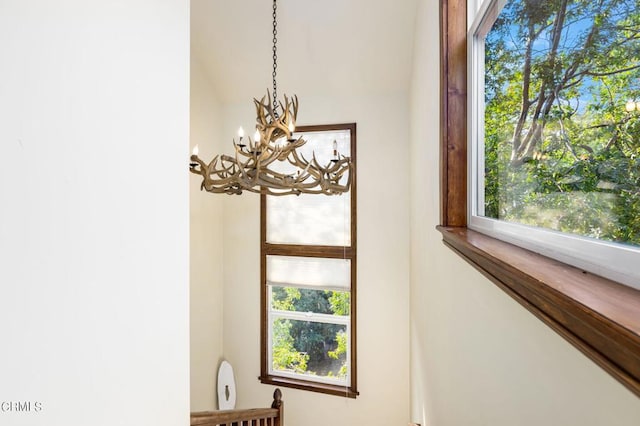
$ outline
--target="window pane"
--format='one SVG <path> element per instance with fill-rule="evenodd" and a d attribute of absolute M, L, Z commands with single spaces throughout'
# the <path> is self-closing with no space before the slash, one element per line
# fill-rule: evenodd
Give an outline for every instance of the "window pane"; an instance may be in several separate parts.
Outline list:
<path fill-rule="evenodd" d="M 321 258 L 282 256 L 269 255 L 267 258 L 267 284 L 287 284 L 294 285 L 298 287 L 322 287 L 326 289 L 350 289 L 351 265 L 350 259 L 339 259 Z"/>
<path fill-rule="evenodd" d="M 309 312 L 321 314 L 344 316 L 350 315 L 350 293 L 346 291 L 318 290 L 305 288 L 289 287 L 271 286 L 271 308 L 275 310 L 298 312 Z"/>
<path fill-rule="evenodd" d="M 550 2 L 508 1 L 485 38 L 484 61 L 484 186 L 483 216 L 640 247 L 640 60 L 637 53 L 640 49 L 640 11 L 635 0 L 622 0 Z"/>
<path fill-rule="evenodd" d="M 349 246 L 351 225 L 350 198 L 347 193 L 337 196 L 320 196 L 311 194 L 303 194 L 299 196 L 267 196 L 267 242 L 285 244 L 330 245 Z M 315 154 L 318 164 L 325 165 L 333 158 L 333 140 L 337 142 L 338 151 L 341 155 L 350 156 L 350 132 L 346 130 L 334 131 L 305 133 L 306 144 L 299 150 L 308 161 Z M 286 163 L 277 165 L 284 167 Z M 281 172 L 288 172 L 284 168 Z"/>
<path fill-rule="evenodd" d="M 347 361 L 347 336 L 346 326 L 340 325 L 277 318 L 273 321 L 272 330 L 272 369 L 276 371 L 305 375 L 311 378 L 330 378 L 346 380 L 348 372 Z"/>

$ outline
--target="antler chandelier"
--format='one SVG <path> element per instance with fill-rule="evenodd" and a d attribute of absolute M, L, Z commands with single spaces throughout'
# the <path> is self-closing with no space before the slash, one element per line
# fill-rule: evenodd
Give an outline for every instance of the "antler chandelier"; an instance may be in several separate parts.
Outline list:
<path fill-rule="evenodd" d="M 191 158 L 190 171 L 203 177 L 201 189 L 213 193 L 240 194 L 244 191 L 274 195 L 324 194 L 329 195 L 341 194 L 349 190 L 354 166 L 349 157 L 339 154 L 335 141 L 333 148 L 333 158 L 324 166 L 318 163 L 314 152 L 309 160 L 297 151 L 307 142 L 301 137 L 293 138 L 298 109 L 298 101 L 296 96 L 289 98 L 284 95 L 284 104 L 277 99 L 276 73 L 277 69 L 277 41 L 276 0 L 273 0 L 273 98 L 269 92 L 260 101 L 254 99 L 257 116 L 256 130 L 253 137 L 248 137 L 248 145 L 244 140 L 244 134 L 241 127 L 238 142 L 234 140 L 235 156 L 216 155 L 208 165 L 200 159 L 196 147 Z M 284 168 L 277 165 L 282 162 L 289 164 L 287 172 L 283 172 Z M 294 171 L 290 172 L 292 165 Z"/>

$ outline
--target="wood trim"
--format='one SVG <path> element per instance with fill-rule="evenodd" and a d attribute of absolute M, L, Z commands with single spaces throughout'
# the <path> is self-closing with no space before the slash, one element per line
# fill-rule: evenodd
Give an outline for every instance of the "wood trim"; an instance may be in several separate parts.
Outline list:
<path fill-rule="evenodd" d="M 325 246 L 284 244 L 277 244 L 265 243 L 264 248 L 266 254 L 269 255 L 292 256 L 309 257 L 317 257 L 336 258 L 340 259 L 345 258 L 352 259 L 355 253 L 354 247 Z"/>
<path fill-rule="evenodd" d="M 191 426 L 211 426 L 224 425 L 239 422 L 264 421 L 268 419 L 273 422 L 278 418 L 279 410 L 274 408 L 256 408 L 252 409 L 247 409 L 216 411 L 191 413 Z"/>
<path fill-rule="evenodd" d="M 356 133 L 356 123 L 340 123 L 338 124 L 316 125 L 304 125 L 296 126 L 295 132 L 298 133 L 318 132 L 322 131 L 343 130 L 351 130 L 352 141 Z M 355 151 L 352 150 L 351 155 L 352 159 L 356 158 L 355 157 Z M 355 150 L 353 142 L 351 148 Z"/>
<path fill-rule="evenodd" d="M 579 269 L 470 230 L 466 228 L 467 195 L 466 160 L 466 77 L 461 76 L 466 73 L 466 0 L 441 0 L 441 189 L 441 226 L 437 228 L 442 232 L 444 243 L 541 320 L 640 398 L 640 291 L 585 272 Z"/>
<path fill-rule="evenodd" d="M 445 243 L 479 271 L 634 393 L 640 397 L 640 291 L 589 273 L 544 256 L 465 228 L 438 227 Z"/>
<path fill-rule="evenodd" d="M 350 191 L 351 215 L 351 248 L 352 252 L 350 257 L 351 261 L 351 357 L 350 361 L 351 365 L 351 387 L 346 395 L 347 397 L 354 398 L 358 395 L 357 384 L 358 371 L 357 366 L 357 299 L 358 301 L 357 292 L 357 222 L 358 224 L 357 215 L 357 160 L 357 127 L 355 123 L 340 125 L 350 129 L 351 133 L 351 155 L 354 167 L 353 172 L 352 183 Z"/>
<path fill-rule="evenodd" d="M 466 146 L 467 128 L 466 114 L 467 92 L 467 77 L 466 60 L 467 54 L 466 31 L 466 0 L 441 0 L 440 14 L 441 24 L 441 65 L 440 84 L 441 88 L 440 127 L 441 150 L 440 175 L 441 224 L 445 226 L 466 226 L 467 202 L 466 184 L 467 180 L 467 150 Z"/>
<path fill-rule="evenodd" d="M 266 260 L 267 254 L 266 232 L 267 214 L 266 205 L 267 199 L 265 194 L 260 194 L 260 239 L 261 243 L 260 264 L 260 340 L 261 344 L 260 348 L 261 376 L 265 374 L 268 370 L 268 358 L 267 354 L 268 344 L 268 313 L 266 308 L 267 292 Z"/>
<path fill-rule="evenodd" d="M 345 397 L 354 399 L 360 394 L 354 388 L 308 381 L 277 376 L 269 375 L 261 376 L 258 379 L 264 384 L 268 384 L 277 386 L 288 387 L 296 389 L 316 392 Z"/>
<path fill-rule="evenodd" d="M 260 311 L 261 373 L 259 380 L 263 383 L 353 398 L 360 394 L 357 390 L 357 168 L 356 153 L 357 145 L 356 122 L 339 124 L 300 126 L 296 127 L 296 132 L 304 133 L 337 130 L 349 130 L 351 141 L 351 157 L 354 167 L 352 172 L 350 193 L 351 213 L 351 243 L 350 247 L 334 246 L 283 244 L 277 244 L 267 243 L 266 238 L 267 210 L 267 195 L 261 194 L 260 198 L 260 223 L 261 257 L 260 287 L 261 303 Z M 349 387 L 330 385 L 311 381 L 287 378 L 268 374 L 268 358 L 267 354 L 268 338 L 267 287 L 266 282 L 266 255 L 299 256 L 337 258 L 346 258 L 351 260 L 351 320 L 350 324 L 351 336 L 351 383 Z"/>
<path fill-rule="evenodd" d="M 282 426 L 284 417 L 284 404 L 282 400 L 282 394 L 279 389 L 275 389 L 273 396 L 273 401 L 270 408 L 235 409 L 229 410 L 206 411 L 200 412 L 191 412 L 190 417 L 190 426 L 206 426 L 245 425 L 278 426 Z"/>

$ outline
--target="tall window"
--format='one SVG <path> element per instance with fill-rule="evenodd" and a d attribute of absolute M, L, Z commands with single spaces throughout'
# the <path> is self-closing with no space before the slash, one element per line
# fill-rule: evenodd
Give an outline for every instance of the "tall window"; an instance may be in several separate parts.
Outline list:
<path fill-rule="evenodd" d="M 640 288 L 640 169 L 640 11 L 637 0 L 551 0 L 499 0 L 484 2 L 469 33 L 470 93 L 469 105 L 471 153 L 469 226 L 498 238 L 518 244 L 598 274 Z"/>
<path fill-rule="evenodd" d="M 261 370 L 261 382 L 351 397 L 356 398 L 356 180 L 354 171 L 350 192 L 339 196 L 310 195 L 290 196 L 261 196 L 261 345 L 262 349 Z M 308 160 L 314 155 L 321 165 L 332 160 L 335 148 L 340 155 L 349 156 L 355 165 L 356 124 L 298 127 L 296 136 L 303 135 L 307 142 L 302 153 Z"/>

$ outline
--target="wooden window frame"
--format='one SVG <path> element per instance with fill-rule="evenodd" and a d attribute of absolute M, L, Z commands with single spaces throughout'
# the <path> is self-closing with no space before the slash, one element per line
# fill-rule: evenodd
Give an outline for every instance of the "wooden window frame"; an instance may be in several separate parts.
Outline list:
<path fill-rule="evenodd" d="M 467 229 L 467 5 L 465 0 L 440 0 L 441 115 L 440 130 L 440 199 L 441 209 L 439 230 L 442 234 L 443 242 L 494 283 L 636 395 L 640 397 L 640 291 L 477 232 Z"/>
<path fill-rule="evenodd" d="M 357 205 L 356 140 L 356 123 L 339 124 L 306 126 L 298 126 L 295 131 L 300 133 L 339 130 L 350 130 L 351 158 L 354 167 L 351 178 L 351 187 L 349 193 L 351 206 L 350 210 L 351 218 L 351 243 L 350 247 L 313 245 L 281 244 L 269 244 L 266 239 L 267 223 L 267 196 L 262 194 L 260 198 L 261 278 L 261 305 L 260 309 L 261 327 L 261 374 L 259 378 L 261 383 L 352 398 L 356 398 L 359 393 L 357 389 L 357 322 L 356 318 L 357 304 L 356 278 L 357 272 Z M 268 361 L 268 324 L 266 264 L 267 255 L 339 258 L 351 259 L 351 281 L 350 298 L 351 304 L 350 327 L 351 337 L 350 372 L 351 383 L 347 386 L 329 384 L 312 381 L 269 374 Z"/>

